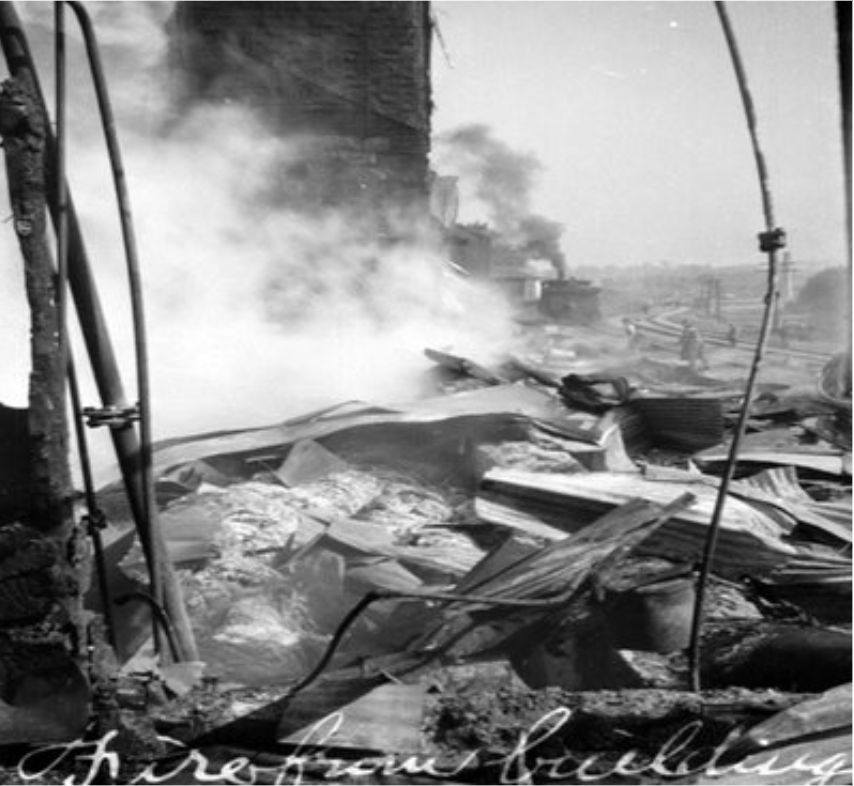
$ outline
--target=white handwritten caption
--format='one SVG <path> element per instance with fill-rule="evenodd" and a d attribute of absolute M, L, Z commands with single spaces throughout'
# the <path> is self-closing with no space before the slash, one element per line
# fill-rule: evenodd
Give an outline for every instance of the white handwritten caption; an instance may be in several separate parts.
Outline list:
<path fill-rule="evenodd" d="M 745 761 L 722 767 L 717 764 L 732 740 L 741 733 L 735 729 L 718 746 L 690 749 L 702 727 L 700 720 L 687 724 L 670 737 L 653 756 L 635 751 L 624 752 L 617 762 L 604 765 L 598 753 L 579 762 L 570 756 L 544 758 L 534 755 L 537 748 L 559 732 L 572 715 L 568 708 L 557 708 L 542 717 L 528 729 L 521 731 L 515 748 L 504 756 L 487 758 L 479 751 L 468 752 L 450 766 L 439 766 L 435 757 L 400 756 L 394 755 L 356 760 L 327 758 L 323 750 L 344 720 L 340 712 L 329 715 L 314 725 L 295 751 L 274 766 L 259 766 L 244 756 L 214 766 L 203 753 L 167 736 L 158 736 L 178 761 L 174 766 L 156 762 L 142 769 L 128 784 L 160 784 L 182 775 L 194 778 L 197 783 L 216 783 L 252 786 L 258 783 L 299 786 L 310 769 L 313 780 L 320 776 L 329 781 L 369 776 L 424 775 L 442 780 L 459 777 L 464 771 L 483 766 L 497 771 L 499 784 L 533 784 L 533 779 L 593 783 L 615 775 L 627 777 L 658 775 L 668 779 L 701 773 L 710 776 L 759 774 L 770 777 L 797 771 L 807 776 L 803 786 L 823 786 L 835 777 L 852 774 L 851 757 L 843 752 L 812 761 L 808 753 L 795 761 L 779 763 L 779 753 L 769 753 L 767 759 L 748 765 Z M 109 746 L 119 732 L 111 731 L 95 741 L 76 740 L 69 743 L 43 747 L 26 754 L 16 768 L 22 784 L 37 782 L 63 764 L 90 765 L 85 773 L 79 771 L 62 781 L 64 786 L 93 786 L 104 771 L 113 782 L 120 774 L 121 756 Z"/>

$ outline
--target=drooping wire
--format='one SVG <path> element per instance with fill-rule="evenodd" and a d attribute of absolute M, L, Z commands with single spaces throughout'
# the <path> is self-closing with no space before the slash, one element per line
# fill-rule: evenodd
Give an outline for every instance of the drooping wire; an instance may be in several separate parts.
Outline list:
<path fill-rule="evenodd" d="M 705 595 L 729 487 L 734 473 L 752 402 L 755 385 L 770 330 L 777 292 L 777 253 L 784 245 L 785 234 L 776 227 L 768 173 L 764 155 L 759 141 L 755 108 L 737 41 L 724 2 L 716 0 L 715 5 L 731 58 L 746 118 L 759 180 L 765 226 L 765 230 L 760 236 L 760 248 L 767 253 L 768 261 L 764 310 L 754 355 L 745 388 L 742 404 L 719 486 L 700 566 L 689 647 L 689 676 L 691 690 L 700 691 L 700 637 L 704 616 Z"/>

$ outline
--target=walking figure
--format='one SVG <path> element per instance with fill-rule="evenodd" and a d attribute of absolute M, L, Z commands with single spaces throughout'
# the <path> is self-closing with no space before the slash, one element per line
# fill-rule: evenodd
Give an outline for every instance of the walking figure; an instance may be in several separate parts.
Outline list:
<path fill-rule="evenodd" d="M 689 366 L 692 370 L 707 369 L 708 365 L 705 355 L 705 347 L 703 339 L 698 329 L 689 321 L 686 320 L 683 323 L 683 328 L 680 340 L 680 355 L 681 359 L 688 362 Z"/>
<path fill-rule="evenodd" d="M 728 330 L 727 337 L 729 345 L 733 347 L 737 345 L 737 329 L 734 323 L 730 323 Z"/>
<path fill-rule="evenodd" d="M 623 318 L 623 324 L 627 339 L 627 345 L 630 350 L 634 350 L 637 348 L 639 341 L 639 336 L 637 327 L 633 321 L 628 318 Z"/>

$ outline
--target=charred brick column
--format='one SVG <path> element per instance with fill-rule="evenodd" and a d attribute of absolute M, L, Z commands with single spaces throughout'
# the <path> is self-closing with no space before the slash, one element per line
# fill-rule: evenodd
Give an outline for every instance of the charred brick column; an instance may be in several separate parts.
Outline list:
<path fill-rule="evenodd" d="M 241 2 L 178 2 L 172 22 L 171 62 L 178 88 L 178 105 L 185 108 L 195 102 L 236 102 L 259 112 L 276 132 L 299 143 L 299 163 L 280 173 L 281 197 L 290 206 L 315 211 L 320 208 L 372 210 L 381 214 L 427 210 L 431 99 L 430 68 L 431 25 L 428 2 Z"/>

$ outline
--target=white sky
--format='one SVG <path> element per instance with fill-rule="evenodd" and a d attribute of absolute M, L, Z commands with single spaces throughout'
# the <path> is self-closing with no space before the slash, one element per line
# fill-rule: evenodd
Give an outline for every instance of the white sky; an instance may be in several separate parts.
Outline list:
<path fill-rule="evenodd" d="M 719 264 L 742 263 L 761 258 L 755 239 L 764 226 L 754 160 L 733 69 L 712 2 L 613 2 L 609 1 L 509 2 L 452 0 L 432 4 L 451 65 L 437 42 L 433 52 L 434 132 L 470 123 L 485 123 L 512 148 L 535 154 L 544 166 L 535 196 L 537 211 L 566 225 L 563 245 L 570 265 L 628 264 L 659 260 Z M 834 13 L 832 2 L 740 2 L 727 3 L 756 104 L 779 225 L 787 230 L 793 259 L 845 264 L 843 171 Z M 461 220 L 482 219 L 462 188 Z"/>

